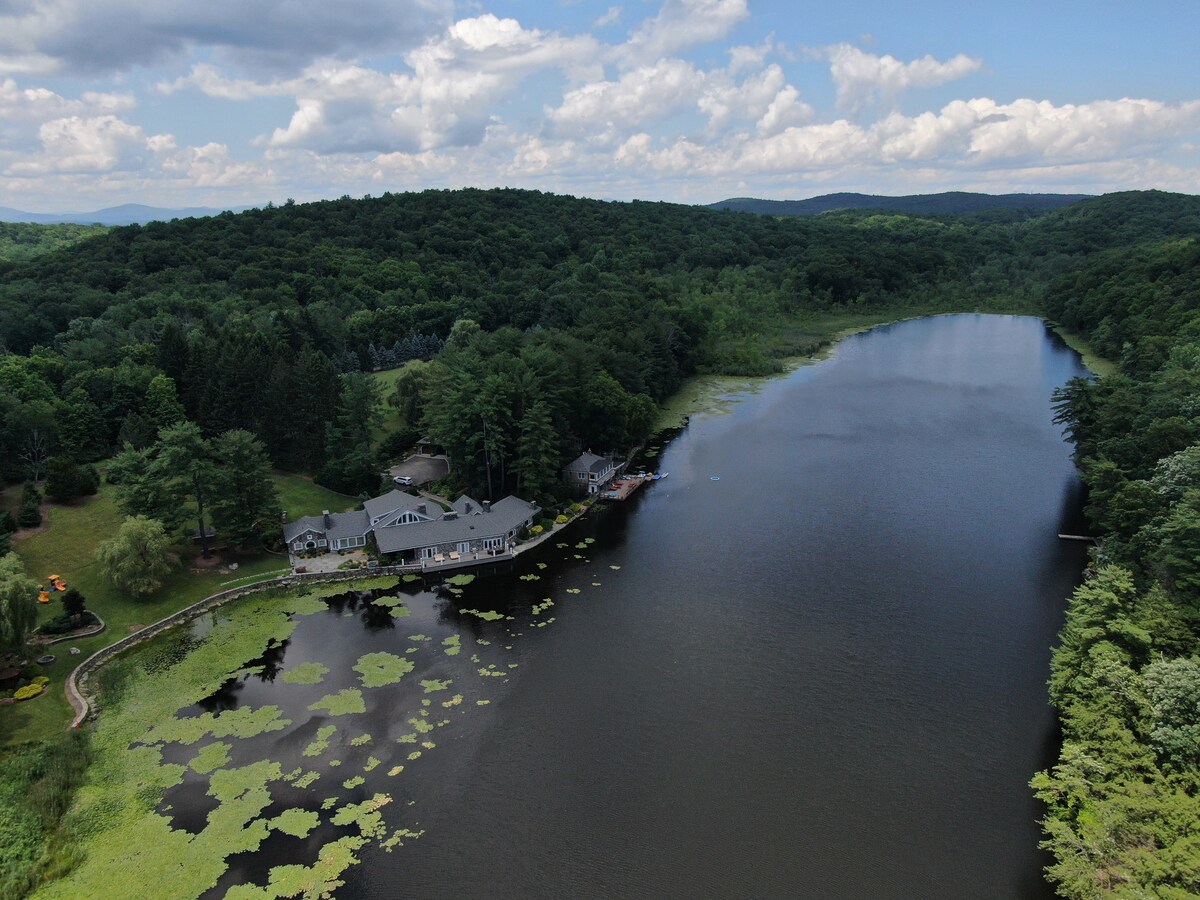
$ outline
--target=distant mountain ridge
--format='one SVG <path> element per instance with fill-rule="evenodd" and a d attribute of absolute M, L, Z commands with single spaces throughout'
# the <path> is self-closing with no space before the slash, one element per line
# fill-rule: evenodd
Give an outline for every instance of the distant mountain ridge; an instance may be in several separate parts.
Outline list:
<path fill-rule="evenodd" d="M 907 213 L 936 215 L 977 213 L 995 210 L 1024 210 L 1042 212 L 1057 209 L 1094 196 L 1085 194 L 1038 194 L 1018 193 L 997 195 L 957 191 L 932 194 L 886 196 L 844 192 L 819 196 L 803 200 L 772 200 L 749 198 L 733 198 L 706 205 L 710 208 L 779 216 L 809 216 L 836 210 L 867 209 Z"/>
<path fill-rule="evenodd" d="M 135 224 L 144 224 L 151 221 L 167 221 L 178 218 L 206 217 L 216 215 L 227 210 L 238 212 L 250 208 L 245 206 L 222 208 L 194 207 L 174 209 L 154 207 L 140 204 L 125 204 L 92 212 L 51 214 L 43 213 L 32 213 L 6 207 L 0 207 L 0 222 L 46 224 L 100 224 L 108 226 L 117 226 Z"/>

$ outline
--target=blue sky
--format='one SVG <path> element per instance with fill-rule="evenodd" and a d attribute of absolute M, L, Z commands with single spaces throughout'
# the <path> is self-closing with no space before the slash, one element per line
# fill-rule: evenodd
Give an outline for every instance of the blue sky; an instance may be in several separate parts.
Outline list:
<path fill-rule="evenodd" d="M 796 198 L 843 190 L 896 194 L 947 190 L 1101 192 L 1143 187 L 1200 193 L 1200 5 L 1193 0 L 1109 2 L 781 2 L 774 0 L 576 0 L 544 3 L 435 0 L 207 0 L 202 5 L 143 0 L 0 0 L 0 205 L 38 211 L 83 210 L 133 201 L 161 205 L 239 205 L 441 187 L 506 185 L 605 198 L 709 202 L 732 196 Z"/>

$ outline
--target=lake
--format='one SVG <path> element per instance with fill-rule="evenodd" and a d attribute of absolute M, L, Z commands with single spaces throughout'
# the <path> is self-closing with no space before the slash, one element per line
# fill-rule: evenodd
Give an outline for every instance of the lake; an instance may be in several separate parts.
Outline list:
<path fill-rule="evenodd" d="M 761 385 L 719 414 L 699 415 L 652 460 L 669 477 L 587 517 L 501 573 L 461 586 L 402 585 L 403 615 L 353 594 L 302 620 L 288 642 L 267 655 L 264 671 L 231 681 L 221 693 L 183 714 L 277 703 L 293 724 L 239 743 L 232 762 L 263 758 L 322 771 L 316 788 L 276 787 L 277 806 L 318 809 L 332 788 L 343 801 L 387 791 L 389 824 L 424 834 L 394 849 L 365 848 L 337 896 L 353 898 L 821 897 L 872 898 L 1052 897 L 1041 873 L 1039 810 L 1026 782 L 1056 756 L 1056 722 L 1045 695 L 1050 649 L 1085 560 L 1084 547 L 1055 535 L 1080 529 L 1081 488 L 1049 403 L 1053 389 L 1084 371 L 1077 356 L 1035 318 L 959 314 L 902 322 L 845 339 L 830 358 Z M 256 853 L 235 856 L 213 896 L 242 881 L 264 882 L 270 865 L 312 861 L 321 842 L 344 832 L 325 823 L 304 840 L 274 832 Z M 191 772 L 163 801 L 177 828 L 198 829 L 210 807 L 203 777 Z M 416 667 L 390 685 L 368 688 L 360 657 L 373 652 L 403 657 Z M 365 712 L 308 711 L 323 695 L 357 685 L 365 698 Z M 287 672 L 312 661 L 330 668 L 319 684 L 289 683 Z M 338 729 L 311 753 L 320 728 Z"/>

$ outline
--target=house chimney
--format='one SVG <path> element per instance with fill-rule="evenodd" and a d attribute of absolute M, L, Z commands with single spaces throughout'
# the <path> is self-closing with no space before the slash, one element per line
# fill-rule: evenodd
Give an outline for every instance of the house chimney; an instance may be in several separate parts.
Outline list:
<path fill-rule="evenodd" d="M 482 508 L 484 513 L 490 513 L 491 509 L 491 502 L 486 500 L 482 502 Z"/>
<path fill-rule="evenodd" d="M 330 528 L 332 524 L 330 512 L 329 510 L 323 510 L 322 513 L 324 526 L 326 529 Z"/>
<path fill-rule="evenodd" d="M 427 505 L 423 503 L 417 506 L 416 509 L 419 514 L 426 515 L 427 513 Z"/>
<path fill-rule="evenodd" d="M 464 514 L 470 514 L 472 509 L 471 503 L 468 501 L 464 501 Z"/>

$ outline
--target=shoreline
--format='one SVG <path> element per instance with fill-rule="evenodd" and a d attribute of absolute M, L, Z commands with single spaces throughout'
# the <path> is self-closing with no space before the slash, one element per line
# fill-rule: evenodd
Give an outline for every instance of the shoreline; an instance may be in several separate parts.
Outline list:
<path fill-rule="evenodd" d="M 653 429 L 645 444 L 655 444 L 664 433 L 685 427 L 692 415 L 705 412 L 722 413 L 729 404 L 738 402 L 729 395 L 757 390 L 770 381 L 830 358 L 844 339 L 889 325 L 926 318 L 957 315 L 984 315 L 1023 316 L 1039 319 L 1081 357 L 1084 366 L 1099 378 L 1116 371 L 1118 364 L 1099 355 L 1082 337 L 1044 316 L 1026 311 L 980 310 L 913 312 L 909 310 L 897 309 L 877 315 L 863 314 L 860 322 L 825 332 L 818 350 L 809 356 L 780 356 L 781 371 L 765 375 L 735 375 L 707 374 L 692 376 L 663 404 Z M 827 320 L 834 322 L 855 316 L 841 317 L 830 315 Z"/>

